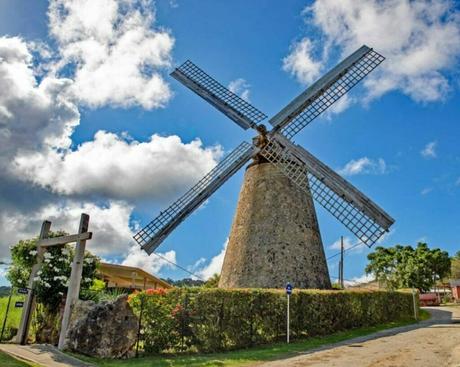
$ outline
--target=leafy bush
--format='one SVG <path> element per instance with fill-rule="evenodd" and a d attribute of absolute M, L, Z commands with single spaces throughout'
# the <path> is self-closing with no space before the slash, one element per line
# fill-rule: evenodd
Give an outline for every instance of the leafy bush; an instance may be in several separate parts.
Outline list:
<path fill-rule="evenodd" d="M 286 298 L 284 291 L 260 289 L 239 289 L 235 290 L 192 288 L 176 289 L 166 290 L 149 290 L 133 294 L 129 297 L 129 301 L 135 312 L 139 317 L 142 306 L 142 322 L 143 344 L 146 352 L 153 353 L 170 350 L 198 350 L 206 352 L 212 352 L 239 348 L 276 341 L 286 337 Z M 412 295 L 404 292 L 368 291 L 335 291 L 302 290 L 293 292 L 291 298 L 291 335 L 292 339 L 320 335 L 324 335 L 346 329 L 372 325 L 411 317 L 413 312 Z"/>
<path fill-rule="evenodd" d="M 58 309 L 67 291 L 74 253 L 74 246 L 69 245 L 51 246 L 45 251 L 41 267 L 34 281 L 34 291 L 38 302 L 43 304 L 46 308 L 52 312 Z M 27 240 L 22 240 L 10 248 L 13 265 L 9 269 L 6 276 L 13 286 L 18 288 L 27 286 L 31 270 L 36 261 L 37 254 L 36 243 L 39 238 L 35 238 Z M 85 250 L 81 283 L 81 290 L 90 288 L 97 274 L 97 267 L 99 263 L 99 258 Z M 60 231 L 58 232 L 50 232 L 49 237 L 57 237 L 67 234 Z"/>

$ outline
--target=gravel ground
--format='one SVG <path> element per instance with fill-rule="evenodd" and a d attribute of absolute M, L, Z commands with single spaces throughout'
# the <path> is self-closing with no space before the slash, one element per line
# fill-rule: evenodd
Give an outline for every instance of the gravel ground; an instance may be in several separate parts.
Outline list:
<path fill-rule="evenodd" d="M 460 367 L 460 307 L 425 308 L 433 315 L 431 319 L 418 324 L 384 331 L 368 336 L 358 338 L 316 350 L 307 352 L 291 358 L 265 363 L 258 366 L 271 367 L 295 367 L 306 366 L 357 367 L 403 367 L 440 367 L 444 366 L 455 367 Z"/>

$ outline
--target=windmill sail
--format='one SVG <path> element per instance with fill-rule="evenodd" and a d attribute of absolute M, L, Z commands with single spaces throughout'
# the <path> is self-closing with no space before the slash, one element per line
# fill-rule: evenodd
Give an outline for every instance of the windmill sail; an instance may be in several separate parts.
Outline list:
<path fill-rule="evenodd" d="M 236 148 L 223 160 L 206 175 L 194 186 L 165 210 L 134 236 L 135 241 L 150 255 L 170 233 L 190 214 L 197 208 L 208 198 L 227 180 L 237 171 L 250 159 L 257 149 L 245 141 Z"/>
<path fill-rule="evenodd" d="M 256 108 L 226 88 L 190 61 L 189 60 L 174 70 L 171 74 L 174 78 L 196 93 L 235 122 L 245 130 L 251 127 L 255 127 L 260 121 L 264 120 L 267 116 Z"/>
<path fill-rule="evenodd" d="M 385 58 L 367 46 L 363 46 L 344 60 L 326 74 L 291 102 L 277 114 L 269 120 L 275 131 L 281 131 L 286 137 L 291 138 L 306 126 L 314 119 L 327 109 L 381 63 Z"/>
<path fill-rule="evenodd" d="M 261 152 L 264 157 L 276 166 L 296 184 L 304 190 L 310 190 L 314 199 L 341 222 L 364 243 L 369 246 L 373 244 L 387 231 L 394 221 L 385 211 L 330 168 L 301 147 L 292 143 L 287 139 L 277 134 Z"/>

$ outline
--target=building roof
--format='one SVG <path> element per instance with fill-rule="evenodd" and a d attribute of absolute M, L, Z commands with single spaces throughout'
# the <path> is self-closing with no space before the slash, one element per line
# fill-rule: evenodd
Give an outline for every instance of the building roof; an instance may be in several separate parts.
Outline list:
<path fill-rule="evenodd" d="M 105 263 L 101 262 L 98 269 L 105 281 L 107 281 L 109 287 L 130 288 L 146 289 L 149 288 L 173 288 L 170 284 L 140 268 L 136 267 L 115 264 Z"/>

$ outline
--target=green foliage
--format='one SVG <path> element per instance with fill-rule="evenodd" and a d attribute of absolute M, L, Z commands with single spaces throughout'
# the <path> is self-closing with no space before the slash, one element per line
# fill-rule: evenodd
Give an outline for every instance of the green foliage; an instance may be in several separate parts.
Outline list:
<path fill-rule="evenodd" d="M 369 264 L 367 265 L 365 270 L 367 274 L 373 273 L 377 280 L 384 283 L 389 289 L 410 288 L 416 288 L 422 292 L 429 291 L 436 281 L 448 275 L 450 272 L 451 261 L 447 252 L 439 249 L 430 250 L 426 243 L 418 243 L 417 247 L 396 245 L 395 247 L 386 248 L 382 247 L 376 247 L 374 252 L 368 255 Z"/>
<path fill-rule="evenodd" d="M 34 281 L 34 291 L 38 302 L 41 303 L 50 310 L 54 310 L 58 308 L 67 290 L 71 269 L 71 265 L 74 254 L 74 246 L 66 245 L 49 247 L 45 252 L 41 268 Z M 35 263 L 37 258 L 37 251 L 36 246 L 37 238 L 22 241 L 11 247 L 12 266 L 9 269 L 6 275 L 12 286 L 17 287 L 26 287 L 29 279 L 32 267 Z M 82 276 L 81 285 L 82 290 L 88 289 L 93 283 L 96 274 L 99 258 L 86 251 L 85 253 Z M 66 235 L 66 232 L 50 232 L 49 237 L 55 237 Z"/>
<path fill-rule="evenodd" d="M 451 259 L 451 272 L 450 277 L 453 279 L 460 279 L 460 256 L 456 256 Z"/>
<path fill-rule="evenodd" d="M 233 290 L 198 288 L 177 288 L 165 291 L 153 290 L 130 295 L 129 301 L 138 317 L 142 307 L 143 343 L 146 353 L 156 353 L 171 350 L 175 351 L 184 349 L 211 352 L 235 349 L 278 341 L 286 337 L 286 297 L 283 290 L 249 289 Z M 291 335 L 293 339 L 329 334 L 342 330 L 379 324 L 411 317 L 413 310 L 412 297 L 411 293 L 376 291 L 327 291 L 303 290 L 294 292 L 291 298 Z"/>
<path fill-rule="evenodd" d="M 216 273 L 208 279 L 203 285 L 204 287 L 209 288 L 217 288 L 220 280 L 220 275 Z"/>
<path fill-rule="evenodd" d="M 11 339 L 12 337 L 16 335 L 19 325 L 22 312 L 23 308 L 16 308 L 14 304 L 18 301 L 24 301 L 25 297 L 14 292 L 12 296 L 8 313 L 7 318 L 6 326 L 2 341 L 6 341 Z M 2 326 L 5 317 L 9 296 L 9 295 L 0 298 L 0 327 Z"/>

